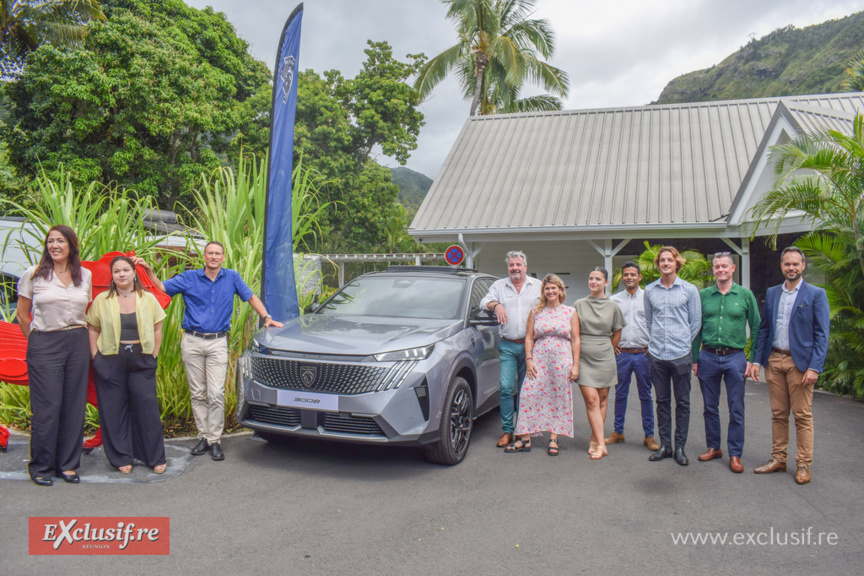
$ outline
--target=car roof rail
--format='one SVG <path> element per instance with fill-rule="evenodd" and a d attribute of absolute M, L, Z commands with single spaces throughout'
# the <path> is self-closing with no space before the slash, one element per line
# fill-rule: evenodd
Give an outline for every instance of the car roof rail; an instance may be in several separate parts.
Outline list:
<path fill-rule="evenodd" d="M 386 268 L 386 272 L 399 272 L 440 273 L 451 274 L 470 273 L 477 272 L 477 270 L 465 268 L 446 266 L 422 265 L 391 265 Z"/>

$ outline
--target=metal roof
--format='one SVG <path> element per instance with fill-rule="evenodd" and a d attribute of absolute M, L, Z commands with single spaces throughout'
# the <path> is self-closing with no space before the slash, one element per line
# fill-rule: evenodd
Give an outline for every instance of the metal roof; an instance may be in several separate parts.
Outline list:
<path fill-rule="evenodd" d="M 849 132 L 854 112 L 864 109 L 864 92 L 816 96 L 800 96 L 668 105 L 469 117 L 410 227 L 414 235 L 430 232 L 545 228 L 559 230 L 598 226 L 632 227 L 706 225 L 723 221 L 729 212 L 781 102 L 791 125 L 804 132 L 827 128 Z"/>

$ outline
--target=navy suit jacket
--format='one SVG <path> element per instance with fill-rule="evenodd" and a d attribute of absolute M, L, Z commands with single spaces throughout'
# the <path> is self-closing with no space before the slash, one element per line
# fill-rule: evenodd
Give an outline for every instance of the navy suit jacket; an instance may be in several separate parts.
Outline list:
<path fill-rule="evenodd" d="M 824 369 L 828 345 L 830 322 L 829 307 L 825 290 L 809 284 L 802 280 L 789 323 L 789 338 L 791 355 L 796 368 L 802 372 L 811 369 L 821 373 Z M 775 329 L 782 284 L 768 289 L 766 294 L 765 311 L 761 319 L 754 359 L 754 362 L 766 367 L 775 337 Z"/>

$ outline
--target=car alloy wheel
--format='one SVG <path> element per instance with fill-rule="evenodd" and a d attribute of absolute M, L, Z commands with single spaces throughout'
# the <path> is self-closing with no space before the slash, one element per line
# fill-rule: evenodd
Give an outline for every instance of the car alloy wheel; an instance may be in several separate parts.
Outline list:
<path fill-rule="evenodd" d="M 458 377 L 453 380 L 448 388 L 445 399 L 440 431 L 440 440 L 426 449 L 426 458 L 435 463 L 453 465 L 460 463 L 464 458 L 467 452 L 473 428 L 474 404 L 472 392 L 465 378 Z"/>

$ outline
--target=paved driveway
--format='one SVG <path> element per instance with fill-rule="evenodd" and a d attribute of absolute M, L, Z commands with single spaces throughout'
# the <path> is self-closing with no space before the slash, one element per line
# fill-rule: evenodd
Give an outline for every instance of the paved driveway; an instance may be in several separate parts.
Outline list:
<path fill-rule="evenodd" d="M 500 433 L 497 411 L 479 420 L 468 458 L 456 468 L 429 465 L 418 451 L 302 442 L 276 447 L 243 435 L 224 440 L 225 462 L 187 455 L 193 442 L 171 442 L 169 473 L 160 478 L 142 469 L 119 482 L 99 451 L 85 457 L 81 471 L 85 483 L 41 488 L 19 477 L 28 446 L 20 437 L 0 459 L 1 574 L 207 574 L 666 574 L 860 574 L 863 563 L 864 503 L 861 478 L 864 473 L 864 404 L 818 392 L 814 401 L 816 435 L 812 485 L 796 486 L 793 473 L 757 476 L 751 470 L 768 459 L 770 451 L 770 414 L 765 384 L 748 383 L 745 474 L 733 475 L 724 461 L 696 462 L 704 446 L 701 399 L 694 379 L 688 468 L 669 460 L 651 464 L 641 443 L 637 397 L 631 397 L 625 444 L 610 446 L 608 457 L 594 463 L 586 454 L 589 429 L 577 394 L 576 439 L 563 441 L 560 457 L 548 458 L 542 442 L 529 454 L 506 455 L 493 445 Z M 29 516 L 169 516 L 171 520 L 171 556 L 28 556 L 27 524 Z M 672 533 L 708 533 L 727 538 L 727 544 L 674 544 Z M 812 545 L 791 545 L 792 541 L 806 540 L 808 532 Z"/>

